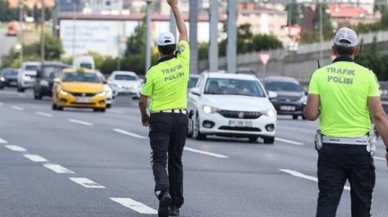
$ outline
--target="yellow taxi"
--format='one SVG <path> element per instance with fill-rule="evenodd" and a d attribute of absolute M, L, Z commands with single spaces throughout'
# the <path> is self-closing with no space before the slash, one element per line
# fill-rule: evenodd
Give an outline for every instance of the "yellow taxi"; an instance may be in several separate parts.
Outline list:
<path fill-rule="evenodd" d="M 95 112 L 105 112 L 106 108 L 106 104 L 107 98 L 103 83 L 99 78 L 97 73 L 93 70 L 81 68 L 80 69 L 71 68 L 62 70 L 60 78 L 54 79 L 54 83 L 52 91 L 53 95 L 52 100 L 52 110 L 63 110 L 64 107 L 77 108 L 93 108 Z"/>

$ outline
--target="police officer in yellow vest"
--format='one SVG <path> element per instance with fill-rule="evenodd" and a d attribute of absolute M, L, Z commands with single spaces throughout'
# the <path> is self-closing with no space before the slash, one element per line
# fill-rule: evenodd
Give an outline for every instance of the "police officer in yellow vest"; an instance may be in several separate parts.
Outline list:
<path fill-rule="evenodd" d="M 141 112 L 143 125 L 150 127 L 149 137 L 152 151 L 151 156 L 152 167 L 155 180 L 155 194 L 159 201 L 159 206 L 158 213 L 159 217 L 175 216 L 179 216 L 179 210 L 184 202 L 183 191 L 183 176 L 182 155 L 185 144 L 188 127 L 187 100 L 187 87 L 189 79 L 190 53 L 187 30 L 182 16 L 178 8 L 177 0 L 167 0 L 175 17 L 179 34 L 179 39 L 178 46 L 176 46 L 176 40 L 173 34 L 169 32 L 161 33 L 157 41 L 158 48 L 161 58 L 154 66 L 150 67 L 146 74 L 139 101 L 139 107 Z M 146 110 L 148 98 L 151 98 L 149 107 L 150 111 L 150 117 Z M 168 176 L 166 169 L 167 159 L 168 161 Z"/>
<path fill-rule="evenodd" d="M 375 168 L 373 158 L 373 143 L 369 134 L 371 127 L 371 116 L 385 144 L 388 145 L 388 122 L 381 104 L 377 78 L 372 71 L 355 63 L 354 58 L 359 52 L 358 38 L 356 32 L 348 28 L 340 28 L 335 36 L 332 51 L 337 57 L 331 64 L 314 71 L 310 81 L 308 98 L 304 114 L 308 120 L 316 120 L 319 116 L 320 126 L 316 136 L 316 148 L 319 154 L 318 161 L 318 181 L 319 193 L 316 217 L 335 217 L 346 180 L 351 184 L 351 209 L 352 217 L 368 217 L 372 216 L 371 206 L 372 202 L 372 195 L 375 184 Z"/>

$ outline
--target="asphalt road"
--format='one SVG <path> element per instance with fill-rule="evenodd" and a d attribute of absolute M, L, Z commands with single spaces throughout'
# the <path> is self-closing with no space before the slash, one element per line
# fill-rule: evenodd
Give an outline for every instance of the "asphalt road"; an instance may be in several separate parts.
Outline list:
<path fill-rule="evenodd" d="M 133 217 L 156 216 L 157 201 L 153 194 L 154 183 L 150 166 L 150 150 L 147 137 L 147 129 L 141 125 L 136 102 L 122 99 L 105 113 L 94 113 L 88 110 L 51 111 L 50 98 L 37 101 L 32 99 L 32 94 L 28 92 L 19 95 L 14 89 L 0 91 L 0 141 L 1 145 L 0 150 L 0 217 L 90 217 L 129 216 Z M 188 139 L 183 157 L 185 173 L 185 203 L 181 212 L 182 217 L 311 217 L 315 215 L 316 202 L 317 198 L 316 167 L 317 154 L 312 143 L 317 123 L 300 120 L 293 120 L 287 117 L 279 117 L 277 132 L 277 139 L 274 145 L 252 144 L 242 140 L 228 140 L 214 138 L 201 142 Z M 386 203 L 388 199 L 388 178 L 386 162 L 383 158 L 383 149 L 380 144 L 375 162 L 377 173 L 377 184 L 374 196 L 374 217 L 386 217 L 388 210 Z M 349 188 L 345 188 L 337 216 L 341 217 L 350 216 Z"/>

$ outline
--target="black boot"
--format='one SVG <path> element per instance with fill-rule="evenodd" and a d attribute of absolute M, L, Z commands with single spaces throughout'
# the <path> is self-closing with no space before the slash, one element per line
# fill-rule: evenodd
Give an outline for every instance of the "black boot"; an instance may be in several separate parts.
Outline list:
<path fill-rule="evenodd" d="M 168 217 L 169 215 L 169 207 L 171 203 L 172 199 L 169 193 L 168 192 L 164 192 L 159 198 L 160 198 L 159 203 L 158 213 L 158 217 Z"/>
<path fill-rule="evenodd" d="M 170 208 L 169 215 L 172 216 L 179 216 L 179 208 L 176 206 L 171 206 Z"/>

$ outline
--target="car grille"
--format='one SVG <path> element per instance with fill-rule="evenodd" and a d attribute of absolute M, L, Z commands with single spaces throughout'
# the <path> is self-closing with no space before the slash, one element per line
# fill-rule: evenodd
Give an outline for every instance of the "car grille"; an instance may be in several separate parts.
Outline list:
<path fill-rule="evenodd" d="M 281 102 L 298 102 L 296 101 L 300 100 L 301 97 L 279 97 L 279 95 L 276 99 L 276 101 Z"/>
<path fill-rule="evenodd" d="M 96 93 L 82 93 L 74 92 L 70 92 L 71 95 L 78 97 L 92 97 L 96 95 Z"/>
<path fill-rule="evenodd" d="M 242 111 L 237 111 L 225 110 L 220 110 L 222 111 L 218 111 L 218 113 L 227 118 L 231 118 L 246 119 L 256 119 L 262 116 L 261 112 Z M 243 114 L 243 117 L 241 117 L 241 114 Z"/>

